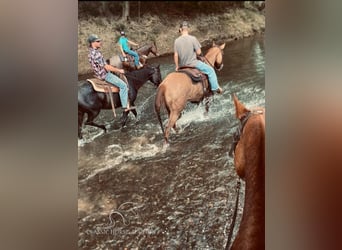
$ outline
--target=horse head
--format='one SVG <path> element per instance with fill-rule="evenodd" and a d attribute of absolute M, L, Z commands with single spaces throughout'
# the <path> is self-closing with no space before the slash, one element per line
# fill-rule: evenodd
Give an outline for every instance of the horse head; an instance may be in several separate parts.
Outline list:
<path fill-rule="evenodd" d="M 264 130 L 265 122 L 264 120 L 265 112 L 264 108 L 259 108 L 259 107 L 251 109 L 246 108 L 238 99 L 234 93 L 232 96 L 234 103 L 236 111 L 236 118 L 240 120 L 241 124 L 234 139 L 235 143 L 234 148 L 235 153 L 234 160 L 236 171 L 240 178 L 244 179 L 246 174 L 245 167 L 251 165 L 256 165 L 252 161 L 258 158 L 251 156 L 256 155 L 261 158 L 259 151 L 262 150 L 260 142 L 258 142 L 263 140 L 257 137 L 260 133 L 260 137 L 264 136 Z M 255 145 L 248 146 L 253 139 L 255 141 Z"/>
<path fill-rule="evenodd" d="M 153 43 L 145 45 L 137 49 L 137 51 L 140 55 L 148 57 L 147 56 L 151 53 L 155 56 L 159 56 L 155 42 L 153 42 Z"/>
<path fill-rule="evenodd" d="M 206 62 L 211 66 L 218 71 L 222 70 L 223 66 L 223 56 L 224 52 L 223 51 L 225 47 L 225 43 L 224 43 L 221 45 L 216 45 L 213 41 L 213 44 L 211 48 L 208 51 L 205 56 Z"/>
<path fill-rule="evenodd" d="M 159 56 L 157 49 L 157 47 L 155 41 L 154 41 L 151 46 L 151 50 L 150 51 L 153 55 L 158 56 Z"/>
<path fill-rule="evenodd" d="M 150 67 L 152 71 L 151 70 L 151 75 L 149 79 L 156 87 L 160 85 L 159 84 L 163 81 L 162 80 L 160 69 L 160 65 L 156 65 L 158 66 L 148 66 Z"/>

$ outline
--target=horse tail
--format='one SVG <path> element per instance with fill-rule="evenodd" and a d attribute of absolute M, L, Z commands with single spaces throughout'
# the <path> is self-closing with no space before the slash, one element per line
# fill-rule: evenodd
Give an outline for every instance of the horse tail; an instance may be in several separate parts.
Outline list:
<path fill-rule="evenodd" d="M 161 84 L 157 90 L 155 101 L 155 110 L 160 126 L 162 130 L 163 135 L 165 134 L 164 132 L 164 128 L 162 122 L 160 114 L 160 110 L 163 105 L 165 104 L 164 99 L 164 89 L 162 85 Z"/>

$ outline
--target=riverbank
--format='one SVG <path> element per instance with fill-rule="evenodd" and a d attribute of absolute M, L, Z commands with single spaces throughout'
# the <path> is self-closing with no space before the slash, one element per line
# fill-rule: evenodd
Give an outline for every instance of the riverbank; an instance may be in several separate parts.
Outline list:
<path fill-rule="evenodd" d="M 173 44 L 175 39 L 179 36 L 178 29 L 179 25 L 183 20 L 187 20 L 190 24 L 190 33 L 198 38 L 203 47 L 210 45 L 213 40 L 227 42 L 240 39 L 254 35 L 256 33 L 261 33 L 265 31 L 265 13 L 250 9 L 244 9 L 237 8 L 235 9 L 228 9 L 224 14 L 218 14 L 204 15 L 200 14 L 192 18 L 169 18 L 163 15 L 158 16 L 148 14 L 138 19 L 133 19 L 128 22 L 124 22 L 118 17 L 111 20 L 105 17 L 95 17 L 83 18 L 79 20 L 78 29 L 78 75 L 87 74 L 91 72 L 87 57 L 88 53 L 87 40 L 88 36 L 93 33 L 101 37 L 103 41 L 101 50 L 105 58 L 109 58 L 114 54 L 119 54 L 117 43 L 119 36 L 118 27 L 124 27 L 127 35 L 129 39 L 138 43 L 141 45 L 155 41 L 160 55 L 173 53 Z"/>

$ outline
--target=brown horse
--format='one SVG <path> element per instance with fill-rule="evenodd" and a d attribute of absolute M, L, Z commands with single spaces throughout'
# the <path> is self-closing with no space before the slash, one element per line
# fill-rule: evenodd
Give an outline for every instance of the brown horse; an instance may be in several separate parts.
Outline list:
<path fill-rule="evenodd" d="M 144 45 L 136 50 L 139 55 L 139 60 L 142 65 L 146 65 L 148 55 L 151 53 L 155 56 L 158 56 L 157 48 L 155 42 L 150 43 L 152 44 L 148 44 Z M 136 69 L 134 63 L 134 58 L 130 56 L 128 56 L 129 60 L 126 62 L 122 62 L 120 56 L 118 55 L 114 55 L 108 60 L 110 65 L 114 66 L 118 68 L 127 70 L 128 71 L 132 71 Z"/>
<path fill-rule="evenodd" d="M 188 101 L 195 103 L 200 103 L 204 98 L 204 90 L 202 84 L 193 84 L 192 80 L 187 74 L 176 72 L 171 72 L 158 87 L 156 96 L 155 101 L 155 111 L 161 127 L 164 137 L 166 146 L 168 144 L 168 140 L 171 127 L 177 132 L 176 122 L 179 118 L 182 111 L 185 107 Z M 205 62 L 214 68 L 218 70 L 222 69 L 223 65 L 223 50 L 225 46 L 225 43 L 219 46 L 218 46 L 213 43 L 212 47 L 208 50 L 205 56 Z M 160 107 L 164 104 L 168 113 L 168 122 L 165 128 L 165 131 L 162 123 L 160 113 Z M 208 106 L 206 106 L 206 110 L 208 111 Z"/>
<path fill-rule="evenodd" d="M 234 162 L 237 174 L 245 181 L 245 194 L 244 209 L 238 233 L 231 247 L 232 250 L 245 250 L 249 249 L 254 250 L 265 249 L 265 108 L 247 109 L 238 99 L 234 93 L 233 98 L 236 111 L 236 116 L 241 122 L 240 130 L 237 132 L 239 138 L 233 138 L 237 141 L 233 144 L 234 154 Z M 226 250 L 228 246 L 228 241 Z"/>

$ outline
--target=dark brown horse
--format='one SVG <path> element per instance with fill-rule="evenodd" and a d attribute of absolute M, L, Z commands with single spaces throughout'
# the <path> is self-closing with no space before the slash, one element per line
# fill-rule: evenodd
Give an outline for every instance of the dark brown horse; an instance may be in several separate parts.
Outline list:
<path fill-rule="evenodd" d="M 106 131 L 105 125 L 101 124 L 97 124 L 94 120 L 99 114 L 102 109 L 112 109 L 112 105 L 110 99 L 107 94 L 96 91 L 93 87 L 88 81 L 84 81 L 78 88 L 78 135 L 79 139 L 82 139 L 82 131 L 83 120 L 86 113 L 87 115 L 87 119 L 85 125 L 95 126 L 102 129 Z M 133 72 L 127 72 L 125 75 L 128 81 L 129 91 L 129 97 L 130 101 L 133 106 L 138 94 L 138 90 L 149 80 L 157 87 L 160 83 L 162 81 L 160 69 L 159 65 L 154 67 L 148 65 L 140 69 Z M 132 112 L 137 118 L 137 113 L 135 109 L 130 111 L 123 111 L 121 119 L 121 126 L 124 127 L 127 121 L 129 112 Z M 115 109 L 121 107 L 121 103 L 119 93 L 112 93 L 112 97 L 114 102 Z"/>
<path fill-rule="evenodd" d="M 233 98 L 236 111 L 236 116 L 242 123 L 235 139 L 234 148 L 234 161 L 236 172 L 245 182 L 245 197 L 243 214 L 237 235 L 230 249 L 235 250 L 261 250 L 265 249 L 265 109 L 261 108 L 247 109 L 238 99 L 234 93 Z M 226 249 L 228 249 L 228 241 Z"/>
<path fill-rule="evenodd" d="M 155 109 L 162 131 L 164 135 L 165 143 L 167 146 L 170 130 L 172 128 L 177 132 L 176 122 L 179 118 L 182 111 L 185 107 L 188 101 L 195 103 L 200 103 L 204 98 L 204 90 L 202 84 L 193 84 L 192 79 L 186 74 L 177 72 L 169 73 L 162 83 L 158 86 L 155 102 Z M 205 56 L 205 62 L 213 67 L 218 70 L 222 69 L 223 65 L 223 51 L 225 44 L 218 46 L 213 43 L 212 47 L 208 50 Z M 165 131 L 162 123 L 160 113 L 160 108 L 164 104 L 168 113 L 168 122 L 165 128 Z M 208 112 L 208 106 L 207 109 Z"/>
<path fill-rule="evenodd" d="M 146 65 L 148 55 L 151 53 L 155 56 L 158 56 L 157 48 L 155 42 L 150 43 L 152 44 L 148 44 L 144 45 L 136 50 L 139 55 L 139 60 L 142 65 Z M 128 71 L 132 71 L 136 69 L 134 64 L 134 60 L 132 56 L 128 56 L 129 60 L 126 62 L 122 62 L 120 56 L 118 55 L 113 55 L 109 60 L 109 64 L 118 68 L 127 70 Z"/>

